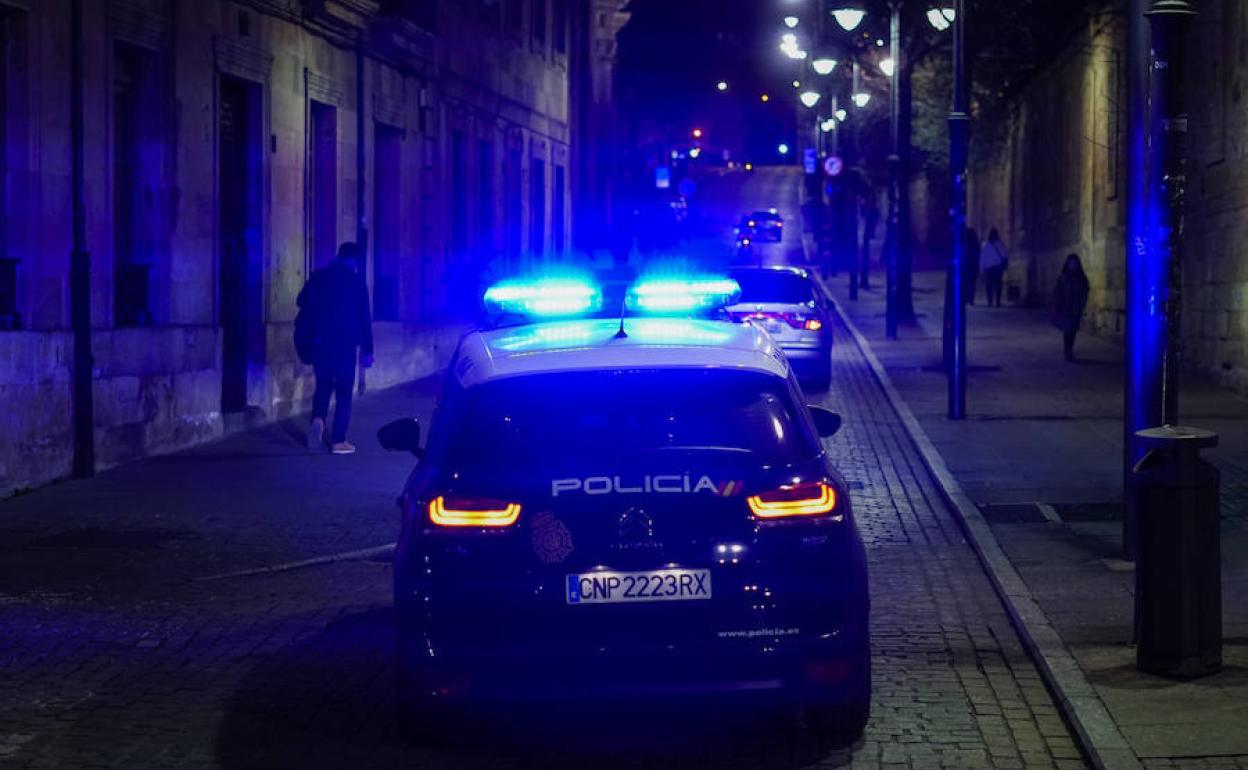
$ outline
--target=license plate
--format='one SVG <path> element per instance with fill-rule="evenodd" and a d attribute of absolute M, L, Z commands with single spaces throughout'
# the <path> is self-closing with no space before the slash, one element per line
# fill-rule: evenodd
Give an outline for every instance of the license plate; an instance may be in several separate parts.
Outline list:
<path fill-rule="evenodd" d="M 702 600 L 711 598 L 711 578 L 709 569 L 682 569 L 678 568 L 635 572 L 609 572 L 605 571 L 568 575 L 566 585 L 567 604 L 583 604 Z"/>

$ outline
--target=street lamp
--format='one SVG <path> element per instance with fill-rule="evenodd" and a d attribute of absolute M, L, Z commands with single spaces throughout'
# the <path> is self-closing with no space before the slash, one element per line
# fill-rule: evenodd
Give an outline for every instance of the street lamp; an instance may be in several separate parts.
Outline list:
<path fill-rule="evenodd" d="M 816 73 L 821 76 L 826 76 L 831 74 L 838 64 L 838 60 L 824 56 L 822 56 L 812 61 L 812 67 Z"/>
<path fill-rule="evenodd" d="M 784 17 L 783 21 L 786 27 L 792 29 L 797 27 L 799 23 L 799 18 L 796 16 L 790 15 Z"/>
<path fill-rule="evenodd" d="M 870 93 L 863 91 L 865 92 L 857 92 L 853 94 L 851 98 L 855 106 L 861 108 L 865 108 L 870 101 L 871 97 Z"/>
<path fill-rule="evenodd" d="M 854 31 L 862 22 L 866 16 L 866 12 L 859 3 L 847 2 L 832 11 L 832 15 L 836 21 L 845 31 L 850 32 Z"/>
<path fill-rule="evenodd" d="M 814 108 L 819 102 L 821 98 L 821 94 L 816 91 L 805 91 L 799 95 L 799 99 L 804 106 L 808 108 Z"/>
<path fill-rule="evenodd" d="M 926 17 L 930 25 L 938 31 L 943 32 L 948 30 L 952 25 L 956 18 L 956 10 L 951 6 L 944 4 L 931 7 L 926 13 Z"/>
<path fill-rule="evenodd" d="M 843 122 L 847 119 L 848 115 L 847 111 L 843 108 L 839 108 L 834 111 L 833 115 L 838 122 Z"/>
<path fill-rule="evenodd" d="M 724 92 L 728 90 L 728 82 L 721 80 L 716 85 L 716 89 L 721 92 Z"/>
<path fill-rule="evenodd" d="M 837 125 L 837 119 L 833 118 L 827 118 L 820 123 L 821 130 L 826 133 L 830 132 L 836 129 Z"/>
<path fill-rule="evenodd" d="M 778 145 L 777 149 L 780 155 L 787 155 L 789 151 L 789 147 L 786 143 L 782 143 Z"/>
<path fill-rule="evenodd" d="M 882 73 L 889 78 L 893 77 L 896 70 L 896 61 L 890 57 L 887 57 L 879 62 L 879 67 Z"/>

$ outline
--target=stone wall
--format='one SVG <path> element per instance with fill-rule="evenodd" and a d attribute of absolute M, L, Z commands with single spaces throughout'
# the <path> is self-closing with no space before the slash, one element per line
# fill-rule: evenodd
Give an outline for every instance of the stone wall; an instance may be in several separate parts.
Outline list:
<path fill-rule="evenodd" d="M 1012 254 L 1007 282 L 1021 304 L 1049 305 L 1057 274 L 1067 253 L 1081 255 L 1092 285 L 1086 328 L 1119 339 L 1124 332 L 1126 160 L 1126 4 L 1118 3 L 1089 18 L 1080 33 L 1008 103 L 978 119 L 975 129 L 971 182 L 970 223 L 983 234 L 991 227 L 998 227 Z M 1184 259 L 1183 355 L 1187 364 L 1242 392 L 1248 392 L 1248 152 L 1248 107 L 1242 95 L 1248 72 L 1248 7 L 1238 0 L 1210 0 L 1202 5 L 1190 42 L 1191 123 Z"/>
<path fill-rule="evenodd" d="M 369 238 L 369 287 L 393 283 L 393 307 L 375 322 L 377 366 L 368 372 L 369 388 L 383 387 L 430 374 L 447 361 L 485 268 L 497 270 L 569 252 L 573 217 L 570 83 L 590 76 L 573 71 L 602 30 L 590 29 L 602 0 L 569 3 L 567 43 L 559 50 L 550 0 L 543 34 L 534 29 L 534 3 L 250 0 L 86 0 L 84 10 L 86 246 L 91 256 L 96 454 L 99 468 L 213 438 L 234 426 L 298 414 L 310 405 L 311 371 L 296 360 L 291 339 L 296 296 L 310 272 L 324 264 L 326 252 L 316 243 Z M 69 255 L 71 250 L 70 133 L 71 0 L 0 0 L 3 58 L 4 216 L 0 258 L 16 259 L 19 330 L 0 331 L 0 495 L 67 475 L 71 458 Z M 116 276 L 140 252 L 150 272 L 147 321 L 125 323 Z M 245 404 L 224 408 L 228 323 L 242 324 Z M 227 181 L 222 147 L 227 126 L 246 125 L 246 183 Z M 329 117 L 333 161 L 317 184 L 313 107 Z M 391 230 L 378 240 L 378 172 L 391 174 Z M 117 222 L 131 219 L 141 217 L 140 247 L 122 250 Z M 118 121 L 125 87 L 143 100 L 131 125 Z M 117 193 L 123 173 L 140 175 L 133 204 Z M 241 321 L 228 320 L 227 290 L 242 298 Z M 394 144 L 379 170 L 377 136 L 384 131 Z M 238 226 L 229 226 L 239 190 L 247 190 Z M 332 215 L 317 219 L 316 196 L 333 201 Z M 242 254 L 237 277 L 225 267 L 231 253 Z M 126 55 L 142 63 L 138 77 L 127 73 Z M 563 199 L 556 200 L 555 177 L 563 168 Z M 503 7 L 522 9 L 520 18 L 506 18 Z M 468 150 L 454 158 L 453 136 Z M 246 94 L 226 105 L 226 90 Z M 123 131 L 135 132 L 141 141 L 124 142 Z"/>

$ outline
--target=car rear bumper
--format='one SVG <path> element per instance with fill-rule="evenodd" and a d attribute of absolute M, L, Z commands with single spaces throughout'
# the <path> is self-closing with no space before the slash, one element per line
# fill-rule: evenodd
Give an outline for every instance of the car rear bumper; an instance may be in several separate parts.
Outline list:
<path fill-rule="evenodd" d="M 437 654 L 419 634 L 399 633 L 400 687 L 411 697 L 470 703 L 555 703 L 591 699 L 620 701 L 676 697 L 726 697 L 757 704 L 792 704 L 848 697 L 862 688 L 866 641 L 861 632 L 844 627 L 816 638 L 758 636 L 752 639 L 720 639 L 713 642 L 671 648 L 621 649 L 496 648 L 471 654 Z"/>

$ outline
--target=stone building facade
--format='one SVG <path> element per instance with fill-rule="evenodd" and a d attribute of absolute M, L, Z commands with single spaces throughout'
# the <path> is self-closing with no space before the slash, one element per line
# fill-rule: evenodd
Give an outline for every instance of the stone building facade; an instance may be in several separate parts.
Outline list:
<path fill-rule="evenodd" d="M 971 179 L 970 221 L 982 234 L 996 226 L 1012 251 L 1007 285 L 1017 302 L 1046 305 L 1066 254 L 1080 254 L 1093 287 L 1084 324 L 1099 333 L 1121 339 L 1124 331 L 1126 186 L 1127 34 L 1126 3 L 1119 0 L 1092 14 L 1057 57 L 1004 105 L 977 121 Z M 1182 345 L 1186 363 L 1224 384 L 1248 393 L 1248 99 L 1243 98 L 1248 75 L 1248 6 L 1240 0 L 1209 0 L 1198 4 L 1200 13 L 1191 30 L 1188 79 L 1190 115 L 1186 228 L 1184 245 Z"/>
<path fill-rule="evenodd" d="M 284 417 L 308 408 L 311 370 L 297 362 L 291 341 L 296 296 L 311 271 L 327 263 L 342 240 L 366 241 L 378 358 L 367 386 L 383 387 L 433 372 L 445 359 L 482 276 L 542 259 L 574 259 L 573 226 L 579 218 L 604 222 L 610 184 L 577 166 L 607 145 L 599 113 L 610 108 L 614 34 L 627 18 L 625 0 L 81 0 L 86 246 L 89 253 L 96 467 L 208 440 L 235 426 Z M 73 451 L 70 329 L 72 0 L 0 0 L 0 140 L 4 149 L 0 265 L 0 495 L 68 474 Z"/>

